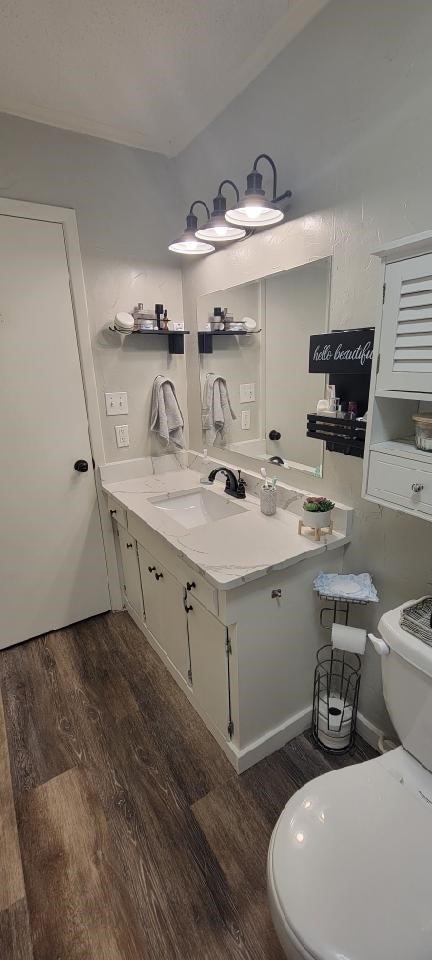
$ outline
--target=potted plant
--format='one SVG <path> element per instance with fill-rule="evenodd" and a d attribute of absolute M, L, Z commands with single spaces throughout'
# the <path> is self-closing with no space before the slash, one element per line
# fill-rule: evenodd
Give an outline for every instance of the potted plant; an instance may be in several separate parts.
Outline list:
<path fill-rule="evenodd" d="M 335 503 L 324 497 L 308 497 L 303 504 L 303 523 L 307 526 L 316 530 L 330 526 L 331 522 L 331 513 L 335 505 Z"/>

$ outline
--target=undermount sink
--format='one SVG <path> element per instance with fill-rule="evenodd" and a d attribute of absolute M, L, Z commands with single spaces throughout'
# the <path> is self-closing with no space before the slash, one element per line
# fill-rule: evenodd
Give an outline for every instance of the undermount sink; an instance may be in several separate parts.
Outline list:
<path fill-rule="evenodd" d="M 186 528 L 192 528 L 213 522 L 245 512 L 245 508 L 236 500 L 223 497 L 206 489 L 199 489 L 179 494 L 155 497 L 149 500 L 157 509 L 163 511 L 178 523 Z"/>

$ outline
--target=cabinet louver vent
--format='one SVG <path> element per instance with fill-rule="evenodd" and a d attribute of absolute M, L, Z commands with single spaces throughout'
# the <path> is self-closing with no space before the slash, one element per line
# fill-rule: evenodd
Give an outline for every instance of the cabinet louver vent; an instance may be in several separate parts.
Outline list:
<path fill-rule="evenodd" d="M 395 347 L 393 359 L 393 372 L 432 373 L 432 276 L 426 276 L 409 280 L 402 280 L 399 308 L 397 320 Z"/>

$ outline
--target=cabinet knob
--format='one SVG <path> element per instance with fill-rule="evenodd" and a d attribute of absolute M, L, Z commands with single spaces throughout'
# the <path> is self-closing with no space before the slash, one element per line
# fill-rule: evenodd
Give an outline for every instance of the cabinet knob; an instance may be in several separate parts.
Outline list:
<path fill-rule="evenodd" d="M 163 577 L 163 573 L 161 572 L 159 573 L 155 573 L 155 576 L 156 580 L 162 579 Z"/>
<path fill-rule="evenodd" d="M 415 493 L 419 493 L 424 489 L 424 485 L 420 483 L 413 483 L 412 486 L 412 491 Z"/>
<path fill-rule="evenodd" d="M 155 571 L 156 569 L 156 567 L 154 566 L 148 566 L 148 570 L 150 574 L 151 573 Z"/>
<path fill-rule="evenodd" d="M 191 590 L 196 588 L 196 584 L 194 581 L 190 582 L 188 581 L 186 585 L 186 587 L 187 591 L 191 591 Z"/>
<path fill-rule="evenodd" d="M 132 549 L 133 547 L 133 543 L 126 542 L 128 543 L 126 545 L 127 549 Z"/>

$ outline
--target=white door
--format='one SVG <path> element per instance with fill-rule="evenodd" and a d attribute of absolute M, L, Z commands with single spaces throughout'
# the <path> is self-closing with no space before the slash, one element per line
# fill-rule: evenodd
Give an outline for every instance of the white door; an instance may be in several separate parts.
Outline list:
<path fill-rule="evenodd" d="M 69 282 L 69 276 L 62 224 L 0 215 L 0 503 L 0 647 L 6 647 L 109 609 L 106 565 L 96 493 L 83 388 Z M 80 459 L 88 463 L 88 472 L 78 472 L 73 465 Z"/>
<path fill-rule="evenodd" d="M 380 347 L 380 362 L 377 380 L 377 388 L 381 391 L 427 392 L 432 394 L 432 254 L 428 254 L 387 265 L 385 280 L 385 299 L 383 308 Z"/>

